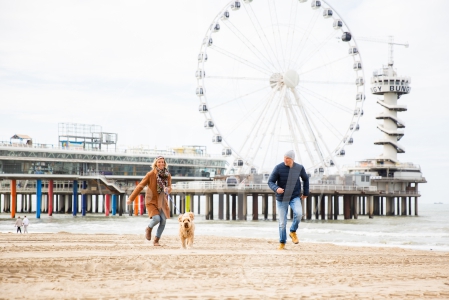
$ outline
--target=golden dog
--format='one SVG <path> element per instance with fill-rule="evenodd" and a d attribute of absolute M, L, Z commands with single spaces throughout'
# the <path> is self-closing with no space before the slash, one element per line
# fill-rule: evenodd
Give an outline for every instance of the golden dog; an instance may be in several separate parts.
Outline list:
<path fill-rule="evenodd" d="M 181 240 L 182 245 L 182 249 L 190 248 L 193 247 L 195 225 L 193 221 L 194 219 L 194 214 L 191 212 L 187 212 L 178 216 L 179 226 L 179 236 Z"/>

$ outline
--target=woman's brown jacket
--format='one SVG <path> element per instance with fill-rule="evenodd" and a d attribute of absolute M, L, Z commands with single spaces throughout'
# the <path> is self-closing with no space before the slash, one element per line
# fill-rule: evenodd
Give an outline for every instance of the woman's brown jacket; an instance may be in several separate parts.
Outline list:
<path fill-rule="evenodd" d="M 134 201 L 135 199 L 146 186 L 148 187 L 146 191 L 145 198 L 145 204 L 149 217 L 151 218 L 156 215 L 159 215 L 159 210 L 163 211 L 167 219 L 170 218 L 168 201 L 166 196 L 163 192 L 160 194 L 157 193 L 157 173 L 154 171 L 149 171 L 146 175 L 142 180 L 136 187 L 133 192 L 129 197 L 128 202 Z M 169 194 L 171 191 L 171 175 L 168 175 L 168 184 Z"/>

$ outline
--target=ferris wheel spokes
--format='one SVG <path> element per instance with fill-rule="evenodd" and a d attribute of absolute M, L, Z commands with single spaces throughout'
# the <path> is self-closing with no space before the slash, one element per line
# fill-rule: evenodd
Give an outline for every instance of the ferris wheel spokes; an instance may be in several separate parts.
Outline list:
<path fill-rule="evenodd" d="M 244 35 L 241 32 L 232 22 L 227 22 L 226 25 L 235 36 L 253 53 L 255 57 L 257 57 L 261 62 L 263 64 L 269 69 L 272 71 L 271 67 L 276 69 L 273 63 L 270 59 L 267 59 L 263 53 Z M 272 67 L 267 66 L 266 62 L 265 61 L 270 62 L 271 66 Z M 234 31 L 228 24 L 232 25 L 235 29 Z M 254 50 L 260 54 L 258 56 L 258 54 L 254 52 Z M 252 47 L 252 48 L 247 44 L 249 43 Z M 263 57 L 266 60 L 262 60 Z M 239 34 L 236 33 L 237 30 Z"/>
<path fill-rule="evenodd" d="M 267 99 L 265 104 L 261 110 L 253 125 L 249 131 L 240 148 L 239 153 L 243 153 L 244 149 L 246 148 L 248 149 L 244 156 L 248 156 L 248 152 L 251 147 L 246 147 L 247 143 L 250 139 L 251 136 L 253 141 L 248 144 L 251 145 L 258 136 L 260 129 L 264 124 L 263 122 L 265 118 L 269 111 L 268 107 L 272 104 L 272 101 L 277 91 L 273 90 L 270 93 L 269 97 Z M 257 128 L 256 132 L 253 131 Z"/>
<path fill-rule="evenodd" d="M 278 59 L 277 59 L 270 42 L 269 41 L 262 26 L 261 26 L 256 14 L 254 12 L 252 8 L 252 6 L 249 6 L 259 26 L 260 31 L 261 30 L 274 57 L 274 62 L 275 60 L 278 64 L 279 68 L 282 68 Z M 266 48 L 265 42 L 262 39 L 259 33 L 259 31 L 255 25 L 247 9 L 246 10 L 246 6 L 244 6 L 244 8 L 247 14 L 250 19 L 253 26 L 255 30 L 258 34 L 259 39 L 263 46 L 265 51 L 270 58 L 271 61 L 271 58 L 272 60 L 271 55 L 267 49 Z"/>
<path fill-rule="evenodd" d="M 330 62 L 328 62 L 324 64 L 313 68 L 314 69 L 310 69 L 307 71 L 305 71 L 299 74 L 301 76 L 305 74 L 310 73 L 310 72 L 318 70 L 324 67 L 329 66 L 344 59 L 349 58 L 351 57 L 347 55 L 346 55 L 342 57 Z"/>
<path fill-rule="evenodd" d="M 319 44 L 314 47 L 316 48 L 311 49 L 307 55 L 304 55 L 303 59 L 298 64 L 300 69 L 304 67 L 314 56 L 318 54 L 320 49 L 321 49 L 330 41 L 335 37 L 335 32 L 331 32 L 325 39 L 324 41 L 323 41 Z M 296 64 L 301 57 L 300 55 L 294 60 Z"/>
<path fill-rule="evenodd" d="M 353 113 L 353 108 L 350 108 L 343 105 L 318 93 L 304 87 L 301 87 L 302 92 L 299 93 L 305 93 L 316 99 L 317 99 L 331 105 L 336 108 L 346 113 L 351 114 Z"/>
<path fill-rule="evenodd" d="M 328 129 L 330 133 L 338 139 L 340 140 L 343 139 L 344 135 L 340 133 L 338 129 L 324 116 L 319 112 L 321 111 L 312 105 L 312 104 L 303 93 L 299 92 L 299 93 L 302 97 L 308 104 L 309 110 L 308 110 L 311 114 L 315 115 L 320 122 Z"/>
<path fill-rule="evenodd" d="M 272 72 L 273 71 L 262 68 L 258 65 L 251 62 L 237 55 L 219 47 L 215 46 L 211 46 L 210 49 L 214 50 L 242 64 L 246 65 L 251 68 L 262 73 L 267 74 L 270 76 Z"/>
<path fill-rule="evenodd" d="M 312 144 L 314 147 L 320 161 L 323 166 L 325 165 L 324 162 L 325 158 L 324 158 L 321 150 L 316 137 L 315 133 L 312 128 L 311 125 L 309 118 L 307 115 L 305 108 L 298 94 L 297 93 L 296 88 L 291 88 L 291 90 L 294 96 L 295 101 L 298 107 L 306 128 L 309 134 L 309 136 L 312 140 Z M 311 161 L 315 162 L 314 160 Z"/>

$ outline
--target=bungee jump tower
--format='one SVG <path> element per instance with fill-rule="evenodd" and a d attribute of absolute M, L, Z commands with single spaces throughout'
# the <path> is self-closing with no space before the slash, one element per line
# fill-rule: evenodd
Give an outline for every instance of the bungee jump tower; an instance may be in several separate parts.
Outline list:
<path fill-rule="evenodd" d="M 391 38 L 389 44 L 390 48 L 389 63 L 380 70 L 373 72 L 373 76 L 371 80 L 371 92 L 375 95 L 383 96 L 383 99 L 378 99 L 377 103 L 382 107 L 382 111 L 375 118 L 382 121 L 382 124 L 378 124 L 377 128 L 381 131 L 382 137 L 374 142 L 374 145 L 383 145 L 383 152 L 376 158 L 357 162 L 355 167 L 348 168 L 349 173 L 356 174 L 369 174 L 372 187 L 376 185 L 379 195 L 374 197 L 374 215 L 412 215 L 412 199 L 414 199 L 414 215 L 418 215 L 418 199 L 421 195 L 418 189 L 418 184 L 427 182 L 421 172 L 420 166 L 409 162 L 400 162 L 397 157 L 399 153 L 405 153 L 405 148 L 399 142 L 404 136 L 405 123 L 398 117 L 398 113 L 407 111 L 407 105 L 398 105 L 398 100 L 404 95 L 410 94 L 411 88 L 411 77 L 399 76 L 393 66 L 393 45 L 395 44 Z"/>

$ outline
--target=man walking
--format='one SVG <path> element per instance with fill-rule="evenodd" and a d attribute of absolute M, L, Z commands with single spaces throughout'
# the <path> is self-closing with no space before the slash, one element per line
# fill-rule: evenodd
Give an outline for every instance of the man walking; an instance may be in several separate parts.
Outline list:
<path fill-rule="evenodd" d="M 19 215 L 15 223 L 15 225 L 17 228 L 17 229 L 16 233 L 20 233 L 18 232 L 22 233 L 21 231 L 21 227 L 23 224 L 22 220 Z"/>
<path fill-rule="evenodd" d="M 24 215 L 23 224 L 24 228 L 24 232 L 22 233 L 26 234 L 24 233 L 28 233 L 27 226 L 28 228 L 29 222 L 29 221 L 27 217 L 25 216 Z"/>
<path fill-rule="evenodd" d="M 284 162 L 276 165 L 269 178 L 268 182 L 269 188 L 276 193 L 276 199 L 277 209 L 279 216 L 279 226 L 280 244 L 278 248 L 280 250 L 284 250 L 287 237 L 286 234 L 286 230 L 288 206 L 290 206 L 293 212 L 293 222 L 290 228 L 290 236 L 294 245 L 299 243 L 296 233 L 297 230 L 302 217 L 302 208 L 301 199 L 307 198 L 309 191 L 309 178 L 303 166 L 294 162 L 295 154 L 292 149 L 284 154 Z M 303 191 L 301 194 L 301 184 L 300 177 L 303 183 Z"/>

